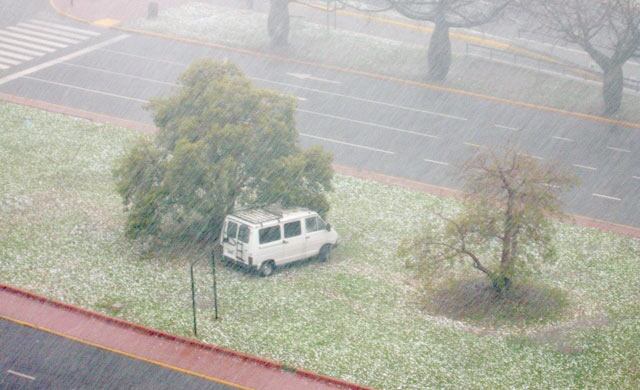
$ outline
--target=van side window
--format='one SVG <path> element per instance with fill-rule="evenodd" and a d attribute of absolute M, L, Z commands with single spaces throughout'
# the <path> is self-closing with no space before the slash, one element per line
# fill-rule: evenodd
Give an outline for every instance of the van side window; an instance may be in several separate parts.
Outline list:
<path fill-rule="evenodd" d="M 308 233 L 314 232 L 318 230 L 317 228 L 317 224 L 316 217 L 305 218 L 305 228 Z"/>
<path fill-rule="evenodd" d="M 234 222 L 232 221 L 228 221 L 227 224 L 226 234 L 226 238 L 235 239 L 236 237 L 238 225 Z"/>
<path fill-rule="evenodd" d="M 264 228 L 259 230 L 259 243 L 262 244 L 273 242 L 281 239 L 280 225 L 270 227 Z"/>
<path fill-rule="evenodd" d="M 285 238 L 293 237 L 301 235 L 301 222 L 299 221 L 295 221 L 295 222 L 284 223 L 284 234 Z"/>
<path fill-rule="evenodd" d="M 244 224 L 241 224 L 238 231 L 238 240 L 244 243 L 248 243 L 249 241 L 250 234 L 250 230 L 248 226 Z"/>

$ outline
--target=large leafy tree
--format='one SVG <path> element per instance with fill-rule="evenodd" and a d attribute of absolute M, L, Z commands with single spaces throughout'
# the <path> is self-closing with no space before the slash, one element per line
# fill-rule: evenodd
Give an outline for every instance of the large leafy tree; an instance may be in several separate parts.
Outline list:
<path fill-rule="evenodd" d="M 573 184 L 575 180 L 572 175 L 564 172 L 555 164 L 543 164 L 517 151 L 515 147 L 510 146 L 505 151 L 486 150 L 478 154 L 464 165 L 465 194 L 462 211 L 453 217 L 441 215 L 443 228 L 433 226 L 417 236 L 408 240 L 401 245 L 400 253 L 411 263 L 417 264 L 423 275 L 430 279 L 439 277 L 458 261 L 467 262 L 473 268 L 486 275 L 498 292 L 506 291 L 514 278 L 534 268 L 538 262 L 554 259 L 553 240 L 553 226 L 548 219 L 552 215 L 562 215 L 559 193 Z"/>
<path fill-rule="evenodd" d="M 563 41 L 578 45 L 596 62 L 603 72 L 603 98 L 605 105 L 604 113 L 609 116 L 620 109 L 624 84 L 623 66 L 637 51 L 640 46 L 640 3 L 636 0 L 530 0 L 522 3 L 522 7 L 529 12 L 537 23 L 539 28 Z"/>
<path fill-rule="evenodd" d="M 371 12 L 393 9 L 410 19 L 432 22 L 435 26 L 431 36 L 427 54 L 428 58 L 428 75 L 431 80 L 438 81 L 445 80 L 450 68 L 452 60 L 449 32 L 451 28 L 466 28 L 485 24 L 497 18 L 500 14 L 513 0 L 378 0 L 364 4 L 358 0 L 340 0 L 343 4 Z"/>
<path fill-rule="evenodd" d="M 143 140 L 132 147 L 118 163 L 114 171 L 118 190 L 128 211 L 126 231 L 129 237 L 153 236 L 166 241 L 179 240 L 185 242 L 209 240 L 218 236 L 223 219 L 234 207 L 278 203 L 286 207 L 295 206 L 311 207 L 325 214 L 329 206 L 324 194 L 331 189 L 332 172 L 330 155 L 317 148 L 302 150 L 297 146 L 298 133 L 294 121 L 294 100 L 274 92 L 256 89 L 235 65 L 203 60 L 192 65 L 180 78 L 180 88 L 170 97 L 154 100 L 151 105 L 159 131 L 153 140 Z"/>

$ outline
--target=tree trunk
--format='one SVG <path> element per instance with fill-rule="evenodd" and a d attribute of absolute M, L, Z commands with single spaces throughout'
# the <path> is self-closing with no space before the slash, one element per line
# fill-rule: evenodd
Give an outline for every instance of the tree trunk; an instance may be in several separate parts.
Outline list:
<path fill-rule="evenodd" d="M 271 39 L 271 43 L 273 47 L 283 47 L 288 45 L 289 25 L 289 8 L 288 10 L 289 0 L 271 0 L 271 4 L 268 19 L 268 32 Z"/>
<path fill-rule="evenodd" d="M 428 75 L 430 80 L 437 81 L 442 81 L 446 79 L 451 63 L 451 45 L 449 35 L 449 25 L 445 22 L 436 22 L 434 30 L 431 37 L 428 52 Z"/>
<path fill-rule="evenodd" d="M 605 107 L 604 114 L 608 116 L 613 114 L 619 110 L 621 104 L 623 89 L 623 71 L 621 65 L 614 65 L 604 68 L 603 81 L 603 98 Z"/>

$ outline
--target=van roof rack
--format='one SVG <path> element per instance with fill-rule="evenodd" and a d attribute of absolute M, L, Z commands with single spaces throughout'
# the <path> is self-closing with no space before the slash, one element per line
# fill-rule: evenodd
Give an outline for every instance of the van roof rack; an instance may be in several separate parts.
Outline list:
<path fill-rule="evenodd" d="M 305 208 L 297 208 L 285 209 L 278 205 L 270 205 L 259 208 L 255 208 L 239 209 L 231 214 L 250 223 L 261 224 L 270 221 L 282 219 L 285 214 L 302 211 L 310 211 Z"/>

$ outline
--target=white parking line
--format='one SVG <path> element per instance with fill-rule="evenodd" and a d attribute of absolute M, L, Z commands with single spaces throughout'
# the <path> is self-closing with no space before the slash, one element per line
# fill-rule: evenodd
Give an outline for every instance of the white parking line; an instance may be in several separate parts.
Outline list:
<path fill-rule="evenodd" d="M 439 137 L 432 135 L 409 130 L 384 125 L 371 122 L 362 121 L 340 116 L 313 111 L 301 109 L 297 109 L 298 112 L 307 113 L 312 115 L 316 115 L 339 120 L 381 128 L 404 133 L 410 134 L 427 138 L 439 139 Z"/>
<path fill-rule="evenodd" d="M 551 138 L 563 141 L 570 142 L 574 142 L 574 140 L 570 138 L 563 137 L 557 136 L 552 136 Z"/>
<path fill-rule="evenodd" d="M 251 77 L 251 79 L 268 83 L 290 87 L 309 91 L 328 95 L 341 97 L 364 102 L 381 105 L 394 108 L 436 116 L 463 121 L 467 121 L 469 119 L 451 114 L 449 114 L 420 109 L 399 105 L 353 96 L 334 92 L 326 91 L 308 87 L 301 86 L 293 84 L 255 77 Z"/>
<path fill-rule="evenodd" d="M 440 165 L 447 166 L 449 165 L 449 163 L 441 161 L 428 159 L 425 158 L 424 161 L 427 162 Z"/>
<path fill-rule="evenodd" d="M 31 30 L 13 26 L 11 26 L 6 29 L 20 33 L 53 40 L 71 44 L 76 44 L 82 42 L 79 40 L 66 38 L 36 31 L 31 31 Z"/>
<path fill-rule="evenodd" d="M 520 131 L 520 129 L 518 128 L 513 127 L 499 124 L 494 124 L 494 126 L 498 128 L 505 129 L 513 131 Z"/>
<path fill-rule="evenodd" d="M 68 26 L 50 22 L 47 22 L 33 19 L 29 22 L 34 23 L 35 23 L 39 25 L 42 25 L 59 29 L 83 34 L 95 36 L 99 36 L 101 34 L 94 31 L 70 27 Z"/>
<path fill-rule="evenodd" d="M 593 170 L 593 171 L 597 170 L 597 168 L 589 166 L 582 165 L 578 164 L 571 164 L 575 167 L 584 169 L 589 170 Z"/>
<path fill-rule="evenodd" d="M 49 33 L 64 37 L 75 39 L 85 40 L 89 38 L 89 36 L 72 33 L 50 28 L 45 27 L 23 22 L 24 23 L 18 23 L 17 26 L 23 27 L 31 29 Z"/>
<path fill-rule="evenodd" d="M 145 104 L 150 102 L 147 100 L 126 96 L 112 93 L 103 91 L 85 88 L 69 84 L 57 82 L 29 76 L 23 76 L 24 79 L 32 80 L 52 85 L 60 86 L 68 88 L 107 96 L 114 97 L 122 99 L 136 101 Z"/>
<path fill-rule="evenodd" d="M 14 46 L 15 45 L 9 45 L 4 43 L 0 43 L 0 48 L 11 50 L 11 51 L 29 55 L 34 56 L 42 56 L 46 53 L 26 49 Z"/>
<path fill-rule="evenodd" d="M 607 145 L 607 149 L 619 152 L 630 153 L 631 153 L 631 150 L 616 147 L 608 146 Z"/>
<path fill-rule="evenodd" d="M 162 81 L 160 80 L 147 78 L 133 75 L 119 72 L 111 71 L 99 68 L 92 67 L 78 64 L 67 62 L 65 62 L 60 64 L 60 65 L 80 68 L 99 72 L 109 74 L 136 79 L 143 81 L 165 85 L 173 87 L 179 87 L 180 85 L 176 83 Z"/>
<path fill-rule="evenodd" d="M 24 47 L 31 49 L 34 49 L 40 51 L 52 53 L 57 49 L 29 43 L 14 39 L 9 38 L 2 36 L 0 36 L 0 41 L 7 43 Z"/>
<path fill-rule="evenodd" d="M 64 44 L 33 37 L 27 35 L 21 34 L 0 30 L 0 34 L 2 34 L 14 38 L 16 38 L 43 45 L 46 45 L 50 47 L 65 48 L 69 46 Z"/>
<path fill-rule="evenodd" d="M 592 196 L 601 198 L 610 200 L 621 201 L 621 199 L 616 197 L 600 194 L 596 193 L 592 193 Z"/>
<path fill-rule="evenodd" d="M 122 34 L 105 41 L 96 44 L 82 49 L 64 56 L 44 62 L 35 66 L 7 76 L 3 78 L 0 78 L 0 85 L 46 68 L 69 60 L 80 56 L 129 37 L 127 34 Z"/>
<path fill-rule="evenodd" d="M 26 61 L 33 59 L 33 57 L 28 56 L 20 54 L 17 54 L 12 52 L 8 52 L 0 49 L 0 55 L 5 57 L 9 57 L 21 60 Z"/>
<path fill-rule="evenodd" d="M 35 377 L 19 372 L 12 370 L 7 370 L 7 373 L 30 380 L 32 381 L 36 379 Z"/>
<path fill-rule="evenodd" d="M 393 152 L 357 144 L 350 143 L 333 139 L 322 137 L 312 135 L 304 133 L 300 133 L 300 136 L 322 140 L 328 142 L 340 144 L 354 147 L 368 150 L 392 155 L 396 153 Z"/>

